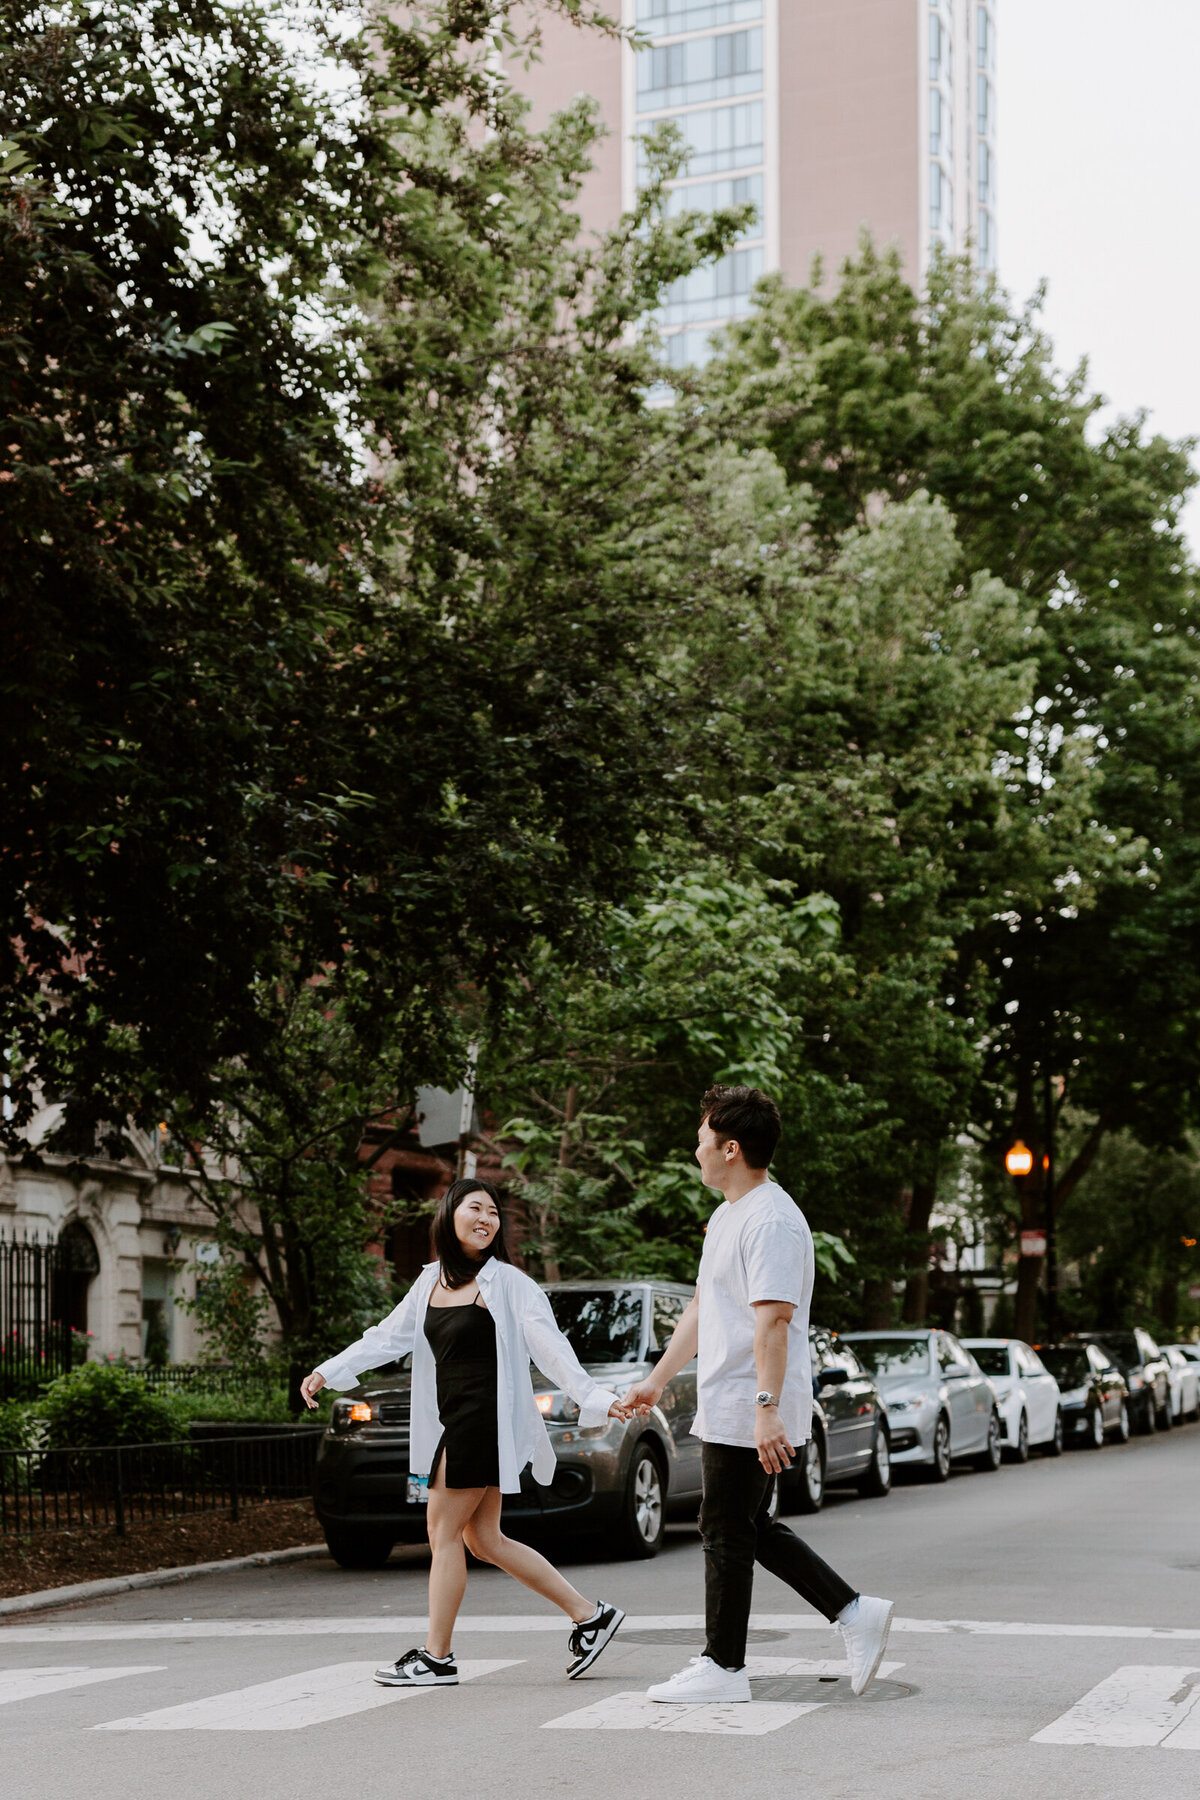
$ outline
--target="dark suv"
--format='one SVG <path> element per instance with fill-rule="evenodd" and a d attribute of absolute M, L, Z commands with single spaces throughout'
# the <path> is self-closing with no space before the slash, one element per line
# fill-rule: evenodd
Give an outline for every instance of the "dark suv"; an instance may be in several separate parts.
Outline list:
<path fill-rule="evenodd" d="M 696 1410 L 695 1362 L 676 1375 L 651 1415 L 580 1431 L 576 1404 L 534 1369 L 534 1385 L 559 1464 L 551 1487 L 543 1489 L 525 1471 L 520 1494 L 504 1496 L 504 1523 L 519 1530 L 537 1525 L 603 1530 L 609 1542 L 626 1555 L 648 1557 L 659 1552 L 668 1510 L 696 1506 L 701 1486 L 699 1441 L 690 1434 Z M 395 1543 L 425 1541 L 425 1507 L 409 1490 L 410 1378 L 406 1361 L 394 1374 L 365 1376 L 357 1388 L 336 1400 L 318 1452 L 314 1490 L 315 1508 L 332 1555 L 345 1567 L 381 1567 Z M 619 1394 L 648 1373 L 692 1295 L 693 1287 L 665 1281 L 549 1283 L 545 1289 L 559 1324 L 590 1375 Z"/>
<path fill-rule="evenodd" d="M 1131 1330 L 1095 1331 L 1075 1334 L 1079 1337 L 1100 1345 L 1124 1375 L 1129 1389 L 1128 1403 L 1133 1430 L 1143 1434 L 1152 1433 L 1156 1427 L 1165 1431 L 1173 1423 L 1171 1401 L 1169 1368 L 1156 1343 L 1145 1330 L 1137 1328 Z"/>

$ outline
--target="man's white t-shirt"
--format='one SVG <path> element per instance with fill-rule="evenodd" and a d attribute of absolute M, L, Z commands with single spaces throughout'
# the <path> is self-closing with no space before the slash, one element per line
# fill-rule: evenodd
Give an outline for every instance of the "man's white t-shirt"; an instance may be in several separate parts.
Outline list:
<path fill-rule="evenodd" d="M 755 1302 L 784 1301 L 795 1308 L 789 1327 L 787 1368 L 779 1405 L 780 1420 L 793 1448 L 805 1443 L 811 1434 L 812 1394 L 808 1330 L 814 1271 L 812 1235 L 799 1207 L 779 1185 L 769 1179 L 734 1202 L 723 1201 L 709 1220 L 699 1271 L 698 1407 L 692 1433 L 706 1442 L 755 1448 L 756 1398 L 759 1386 L 754 1353 Z"/>

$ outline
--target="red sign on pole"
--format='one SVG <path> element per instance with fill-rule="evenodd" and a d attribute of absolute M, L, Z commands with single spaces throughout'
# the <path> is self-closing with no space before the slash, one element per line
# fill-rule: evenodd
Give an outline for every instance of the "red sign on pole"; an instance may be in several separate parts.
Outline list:
<path fill-rule="evenodd" d="M 1046 1236 L 1043 1230 L 1022 1230 L 1020 1234 L 1020 1254 L 1026 1257 L 1044 1256 L 1046 1252 Z"/>

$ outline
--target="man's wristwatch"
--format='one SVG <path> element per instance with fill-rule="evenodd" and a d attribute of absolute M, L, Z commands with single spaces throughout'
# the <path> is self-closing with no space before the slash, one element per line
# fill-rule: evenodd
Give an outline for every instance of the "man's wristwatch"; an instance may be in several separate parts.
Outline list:
<path fill-rule="evenodd" d="M 755 1397 L 756 1405 L 760 1407 L 774 1407 L 778 1405 L 778 1397 L 765 1390 L 757 1392 Z"/>

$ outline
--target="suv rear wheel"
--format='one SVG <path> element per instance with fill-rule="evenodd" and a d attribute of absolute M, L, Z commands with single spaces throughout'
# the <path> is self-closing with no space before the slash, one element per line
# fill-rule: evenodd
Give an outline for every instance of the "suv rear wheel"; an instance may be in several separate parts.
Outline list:
<path fill-rule="evenodd" d="M 881 1420 L 878 1425 L 870 1465 L 857 1484 L 859 1493 L 865 1497 L 883 1497 L 891 1491 L 890 1445 L 886 1426 Z"/>
<path fill-rule="evenodd" d="M 811 1514 L 820 1511 L 823 1503 L 825 1486 L 825 1461 L 820 1437 L 815 1433 L 801 1449 L 794 1466 L 793 1480 L 789 1482 L 789 1511 Z"/>

